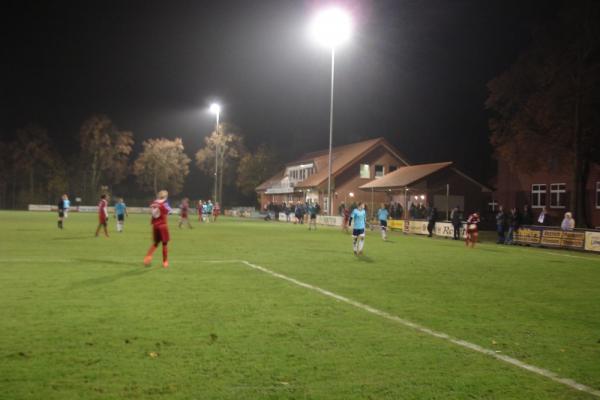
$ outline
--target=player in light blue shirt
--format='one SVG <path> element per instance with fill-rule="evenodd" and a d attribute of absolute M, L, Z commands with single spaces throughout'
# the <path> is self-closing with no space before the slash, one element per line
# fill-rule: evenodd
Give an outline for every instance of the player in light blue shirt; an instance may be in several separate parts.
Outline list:
<path fill-rule="evenodd" d="M 377 216 L 379 220 L 380 224 L 382 238 L 385 242 L 387 239 L 387 221 L 389 217 L 389 213 L 387 209 L 383 203 L 382 203 L 380 208 L 377 212 Z"/>
<path fill-rule="evenodd" d="M 364 209 L 364 203 L 360 202 L 357 208 L 353 210 L 350 216 L 349 221 L 349 225 L 353 225 L 353 232 L 352 234 L 354 255 L 361 255 L 363 252 L 365 236 L 366 218 L 366 212 Z"/>
<path fill-rule="evenodd" d="M 64 216 L 64 218 L 68 218 L 68 214 L 70 207 L 70 201 L 67 195 L 65 194 L 63 198 Z"/>
<path fill-rule="evenodd" d="M 125 219 L 125 216 L 127 216 L 127 210 L 126 205 L 124 202 L 123 198 L 119 198 L 114 208 L 117 222 L 117 231 L 119 232 L 123 232 L 123 228 Z"/>
<path fill-rule="evenodd" d="M 213 216 L 213 209 L 214 207 L 212 202 L 209 198 L 207 205 L 207 209 L 208 219 L 209 223 L 210 221 Z"/>
<path fill-rule="evenodd" d="M 203 222 L 210 222 L 210 215 L 208 215 L 208 204 L 206 201 L 202 206 L 202 218 Z"/>

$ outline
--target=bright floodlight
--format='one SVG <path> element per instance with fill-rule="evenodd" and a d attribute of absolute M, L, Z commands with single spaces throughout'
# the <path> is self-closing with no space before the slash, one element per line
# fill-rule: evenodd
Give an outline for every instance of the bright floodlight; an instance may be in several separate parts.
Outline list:
<path fill-rule="evenodd" d="M 310 27 L 311 36 L 319 43 L 330 48 L 335 48 L 336 46 L 349 39 L 351 35 L 352 26 L 352 22 L 348 13 L 341 9 L 336 7 L 332 7 L 320 11 L 314 18 Z"/>
<path fill-rule="evenodd" d="M 215 114 L 219 114 L 221 109 L 220 105 L 216 103 L 212 103 L 210 106 L 210 111 Z"/>

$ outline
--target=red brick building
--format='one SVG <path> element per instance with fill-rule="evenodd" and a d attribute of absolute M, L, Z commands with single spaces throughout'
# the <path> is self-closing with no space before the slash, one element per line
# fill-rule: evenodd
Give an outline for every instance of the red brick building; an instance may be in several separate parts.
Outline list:
<path fill-rule="evenodd" d="M 497 203 L 509 208 L 515 206 L 522 210 L 523 204 L 530 204 L 536 217 L 544 206 L 547 206 L 552 216 L 552 225 L 560 225 L 565 212 L 573 211 L 570 202 L 570 194 L 574 187 L 572 174 L 558 167 L 538 172 L 531 172 L 517 171 L 504 161 L 499 161 L 495 197 Z M 595 227 L 600 227 L 600 166 L 594 163 L 590 168 L 586 186 L 584 202 L 585 206 L 585 213 L 584 217 L 588 225 Z"/>
<path fill-rule="evenodd" d="M 371 201 L 371 195 L 358 189 L 361 185 L 395 170 L 400 167 L 408 165 L 407 159 L 393 146 L 383 138 L 378 138 L 332 148 L 332 199 L 334 214 L 342 202 Z M 319 203 L 323 210 L 327 210 L 328 162 L 328 150 L 324 150 L 307 154 L 288 164 L 279 172 L 256 188 L 263 209 L 269 203 L 280 204 L 284 202 L 311 201 Z M 388 196 L 384 193 L 377 193 L 375 201 L 379 202 L 387 200 Z"/>

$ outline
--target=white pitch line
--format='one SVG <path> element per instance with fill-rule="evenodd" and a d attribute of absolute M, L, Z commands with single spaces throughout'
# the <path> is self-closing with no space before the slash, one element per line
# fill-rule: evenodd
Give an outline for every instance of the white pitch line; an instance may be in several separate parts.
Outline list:
<path fill-rule="evenodd" d="M 244 260 L 207 260 L 204 262 L 213 263 L 241 263 L 249 267 L 294 284 L 301 287 L 317 292 L 337 300 L 351 305 L 368 312 L 398 323 L 434 337 L 445 340 L 461 347 L 487 355 L 504 362 L 534 373 L 579 391 L 587 393 L 600 398 L 600 390 L 595 389 L 586 385 L 577 382 L 571 379 L 562 377 L 555 373 L 549 370 L 525 363 L 517 359 L 504 355 L 499 354 L 492 350 L 467 341 L 451 337 L 450 335 L 430 329 L 421 325 L 367 305 L 313 285 L 306 283 Z"/>

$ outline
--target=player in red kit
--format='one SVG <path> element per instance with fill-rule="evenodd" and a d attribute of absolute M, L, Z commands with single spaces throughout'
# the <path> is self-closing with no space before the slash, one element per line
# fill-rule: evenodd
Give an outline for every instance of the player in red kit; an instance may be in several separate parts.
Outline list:
<path fill-rule="evenodd" d="M 108 203 L 106 194 L 102 194 L 98 206 L 98 211 L 99 223 L 95 234 L 96 238 L 99 234 L 101 228 L 103 228 L 106 237 L 110 237 L 107 230 L 108 208 Z"/>
<path fill-rule="evenodd" d="M 216 223 L 217 218 L 220 214 L 221 210 L 220 205 L 218 202 L 215 202 L 215 207 L 214 205 L 213 214 L 214 220 Z"/>
<path fill-rule="evenodd" d="M 468 248 L 469 245 L 473 248 L 478 239 L 478 226 L 480 219 L 478 212 L 475 212 L 468 217 L 466 227 L 466 238 L 465 243 Z"/>
<path fill-rule="evenodd" d="M 167 245 L 170 239 L 167 221 L 167 217 L 171 209 L 167 202 L 168 194 L 167 190 L 163 190 L 158 193 L 158 198 L 150 205 L 151 209 L 152 217 L 151 221 L 153 234 L 153 243 L 150 247 L 144 259 L 144 263 L 147 267 L 151 263 L 154 252 L 158 246 L 162 241 L 163 265 L 164 268 L 168 268 L 169 264 L 168 259 L 168 250 Z"/>
<path fill-rule="evenodd" d="M 192 229 L 192 227 L 190 223 L 188 218 L 189 212 L 189 200 L 188 198 L 184 198 L 180 206 L 180 215 L 179 228 L 181 228 L 183 224 L 187 224 L 188 228 Z"/>

